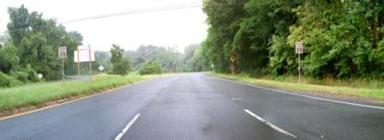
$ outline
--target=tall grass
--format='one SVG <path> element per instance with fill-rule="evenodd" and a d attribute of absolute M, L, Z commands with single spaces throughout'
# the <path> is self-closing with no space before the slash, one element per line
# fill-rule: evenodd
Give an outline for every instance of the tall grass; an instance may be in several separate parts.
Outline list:
<path fill-rule="evenodd" d="M 302 83 L 298 83 L 298 78 L 294 76 L 269 77 L 267 76 L 259 78 L 253 78 L 246 74 L 233 75 L 229 74 L 214 73 L 210 73 L 210 75 L 223 78 L 245 82 L 258 85 L 276 88 L 293 91 L 306 92 L 325 93 L 335 95 L 339 95 L 359 97 L 377 99 L 384 100 L 384 92 L 383 83 L 379 80 L 359 79 L 339 80 L 328 78 L 322 80 L 305 77 L 303 78 Z"/>
<path fill-rule="evenodd" d="M 308 84 L 322 85 L 333 86 L 338 86 L 360 88 L 370 88 L 379 89 L 384 88 L 384 79 L 361 78 L 338 79 L 335 79 L 329 76 L 322 79 L 318 79 L 306 76 L 302 76 L 304 77 L 301 77 L 301 83 Z M 258 76 L 257 79 L 271 80 L 283 82 L 294 83 L 298 83 L 298 76 L 291 75 L 273 76 L 266 75 L 262 76 Z M 242 77 L 257 78 L 249 74 L 243 73 L 238 74 L 234 75 L 238 77 Z M 215 74 L 223 74 L 221 73 L 212 73 Z"/>
<path fill-rule="evenodd" d="M 141 76 L 137 74 L 132 74 L 125 76 L 111 75 L 107 75 L 98 75 L 91 81 L 64 81 L 48 82 L 29 84 L 17 87 L 7 88 L 0 89 L 0 111 L 11 111 L 18 108 L 43 105 L 47 102 L 52 101 L 68 98 L 76 96 L 83 96 L 95 93 L 96 91 L 100 91 L 131 83 L 137 81 L 143 80 L 151 78 L 156 76 Z"/>

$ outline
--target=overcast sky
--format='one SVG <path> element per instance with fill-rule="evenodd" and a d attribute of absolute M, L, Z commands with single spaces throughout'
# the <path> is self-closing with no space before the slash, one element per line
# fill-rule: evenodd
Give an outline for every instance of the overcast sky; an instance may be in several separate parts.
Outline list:
<path fill-rule="evenodd" d="M 159 11 L 111 17 L 107 18 L 68 23 L 63 22 L 70 20 L 107 14 L 123 12 L 134 10 L 153 9 L 153 8 L 183 5 L 192 5 L 201 4 L 203 0 L 0 0 L 0 32 L 6 31 L 6 25 L 9 21 L 9 17 L 7 11 L 7 7 L 18 7 L 22 4 L 31 11 L 37 11 L 42 12 L 44 18 L 53 18 L 64 25 L 68 31 L 78 31 L 84 36 L 84 43 L 89 44 L 94 48 L 98 50 L 109 50 L 112 43 L 118 44 L 127 50 L 134 50 L 141 44 L 146 45 L 150 44 L 169 47 L 177 47 L 180 51 L 186 46 L 190 44 L 201 43 L 205 38 L 207 33 L 206 16 L 203 12 L 200 7 L 181 9 L 175 10 Z"/>

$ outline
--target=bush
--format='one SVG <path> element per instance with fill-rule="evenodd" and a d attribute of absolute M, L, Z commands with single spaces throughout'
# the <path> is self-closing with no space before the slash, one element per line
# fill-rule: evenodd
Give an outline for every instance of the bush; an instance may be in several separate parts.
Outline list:
<path fill-rule="evenodd" d="M 34 82 L 38 81 L 36 74 L 36 71 L 35 70 L 31 68 L 30 64 L 29 64 L 24 68 L 20 68 L 20 67 L 15 69 L 10 73 L 12 77 L 13 77 L 20 81 L 25 83 L 28 82 Z"/>
<path fill-rule="evenodd" d="M 15 78 L 20 81 L 25 83 L 28 82 L 28 73 L 20 71 L 16 71 L 18 72 L 11 72 L 11 76 Z"/>
<path fill-rule="evenodd" d="M 139 72 L 141 75 L 150 74 L 159 74 L 161 73 L 161 69 L 159 64 L 153 61 L 151 61 L 146 63 L 140 68 Z"/>
<path fill-rule="evenodd" d="M 113 65 L 113 68 L 112 73 L 115 74 L 125 75 L 129 73 L 127 72 L 129 72 L 131 68 L 130 63 L 128 60 L 124 59 L 120 62 L 118 62 Z"/>
<path fill-rule="evenodd" d="M 18 80 L 11 76 L 9 76 L 5 74 L 2 72 L 0 72 L 0 87 L 10 87 L 18 85 L 21 85 L 22 83 L 22 82 Z"/>
<path fill-rule="evenodd" d="M 32 69 L 30 64 L 29 64 L 25 67 L 27 68 L 22 69 L 22 72 L 24 72 L 28 74 L 27 80 L 28 79 L 30 81 L 35 82 L 39 80 L 36 75 L 37 75 L 37 72 L 33 69 Z"/>

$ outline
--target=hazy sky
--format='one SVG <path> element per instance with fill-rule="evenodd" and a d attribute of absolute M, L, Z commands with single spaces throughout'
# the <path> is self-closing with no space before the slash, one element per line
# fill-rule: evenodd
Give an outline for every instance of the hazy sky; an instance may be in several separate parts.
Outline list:
<path fill-rule="evenodd" d="M 6 25 L 9 21 L 9 17 L 7 11 L 7 7 L 18 7 L 22 4 L 31 11 L 37 11 L 42 12 L 44 18 L 54 18 L 65 26 L 68 31 L 74 30 L 80 32 L 84 38 L 84 43 L 89 44 L 97 50 L 109 50 L 112 43 L 118 44 L 128 50 L 133 50 L 142 44 L 146 45 L 150 44 L 169 47 L 178 47 L 179 51 L 189 44 L 200 43 L 205 39 L 207 33 L 206 16 L 201 9 L 201 7 L 174 10 L 160 11 L 111 17 L 107 18 L 70 23 L 61 23 L 65 21 L 81 18 L 128 11 L 135 10 L 151 9 L 159 7 L 167 7 L 171 5 L 202 4 L 202 0 L 0 0 L 0 33 L 6 29 Z"/>

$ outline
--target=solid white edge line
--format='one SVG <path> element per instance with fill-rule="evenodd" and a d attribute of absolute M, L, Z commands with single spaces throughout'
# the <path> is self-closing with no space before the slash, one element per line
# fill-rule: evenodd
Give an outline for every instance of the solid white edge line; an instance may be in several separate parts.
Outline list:
<path fill-rule="evenodd" d="M 132 120 L 128 123 L 124 129 L 122 129 L 122 130 L 115 138 L 115 140 L 120 140 L 121 138 L 128 130 L 140 116 L 142 114 L 138 113 L 140 114 L 136 114 Z"/>
<path fill-rule="evenodd" d="M 328 102 L 341 104 L 354 106 L 368 108 L 375 109 L 384 110 L 384 107 L 379 106 L 369 105 L 364 104 L 354 103 L 343 101 L 318 97 L 307 95 L 305 95 L 297 93 L 290 92 L 282 90 L 274 89 L 260 86 L 254 85 L 247 83 L 236 81 L 220 78 L 214 77 L 212 78 L 218 79 L 235 83 L 252 87 L 259 88 L 266 90 L 277 92 L 285 94 L 289 94 L 290 95 L 304 97 L 316 100 L 324 101 Z"/>
<path fill-rule="evenodd" d="M 275 130 L 283 134 L 290 136 L 294 138 L 296 138 L 298 137 L 281 128 L 265 120 L 261 117 L 254 113 L 246 109 L 244 109 L 245 112 L 254 117 L 263 123 Z"/>

